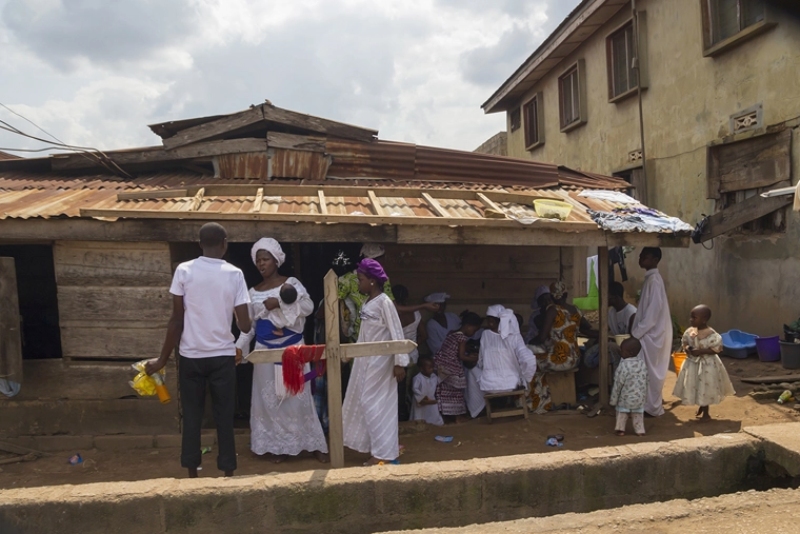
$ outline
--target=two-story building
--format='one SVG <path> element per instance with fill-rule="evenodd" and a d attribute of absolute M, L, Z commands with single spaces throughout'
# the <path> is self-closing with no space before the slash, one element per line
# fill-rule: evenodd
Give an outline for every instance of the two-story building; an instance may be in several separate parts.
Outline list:
<path fill-rule="evenodd" d="M 706 214 L 711 216 L 702 245 L 666 252 L 662 265 L 673 312 L 684 323 L 692 306 L 704 301 L 714 309 L 712 324 L 719 329 L 738 328 L 763 335 L 778 334 L 782 324 L 800 316 L 800 218 L 789 208 L 793 196 L 762 198 L 761 192 L 795 184 L 800 172 L 800 17 L 790 5 L 762 0 L 584 0 L 484 104 L 485 113 L 507 113 L 508 156 L 561 164 L 625 178 L 632 183 L 633 194 L 649 205 L 695 223 Z M 634 268 L 629 291 L 633 295 L 641 283 L 641 272 Z"/>

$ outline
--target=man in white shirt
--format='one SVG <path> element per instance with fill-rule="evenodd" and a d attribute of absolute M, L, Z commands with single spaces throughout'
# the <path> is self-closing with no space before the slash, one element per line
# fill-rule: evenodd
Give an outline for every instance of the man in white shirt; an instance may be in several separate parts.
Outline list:
<path fill-rule="evenodd" d="M 189 478 L 196 478 L 201 461 L 201 425 L 204 411 L 206 387 L 210 386 L 213 413 L 217 429 L 218 455 L 217 467 L 230 477 L 237 467 L 233 427 L 235 406 L 236 358 L 235 339 L 231 331 L 231 318 L 235 315 L 237 325 L 242 332 L 250 332 L 251 320 L 248 309 L 249 296 L 242 271 L 222 259 L 227 250 L 227 235 L 225 229 L 217 223 L 207 223 L 200 229 L 199 240 L 204 254 L 196 259 L 180 264 L 176 269 L 170 291 L 173 297 L 173 309 L 160 357 L 147 363 L 145 372 L 152 374 L 163 368 L 179 341 L 179 382 L 183 423 L 181 465 L 189 470 Z"/>
<path fill-rule="evenodd" d="M 632 336 L 641 342 L 643 355 L 648 371 L 648 391 L 644 409 L 646 415 L 653 417 L 663 415 L 662 390 L 669 365 L 673 334 L 671 317 L 663 280 L 657 268 L 662 256 L 660 248 L 646 247 L 640 253 L 639 264 L 646 272 L 639 305 L 631 331 Z"/>

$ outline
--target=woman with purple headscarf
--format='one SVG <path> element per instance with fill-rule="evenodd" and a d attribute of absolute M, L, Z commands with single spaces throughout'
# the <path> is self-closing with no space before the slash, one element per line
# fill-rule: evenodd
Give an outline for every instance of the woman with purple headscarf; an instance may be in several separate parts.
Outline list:
<path fill-rule="evenodd" d="M 398 412 L 398 390 L 397 383 L 403 379 L 409 359 L 406 353 L 355 358 L 343 406 L 344 445 L 359 452 L 370 453 L 371 457 L 365 465 L 374 465 L 382 461 L 387 462 L 396 460 L 399 455 Z M 372 342 L 400 340 L 404 339 L 402 326 L 394 303 L 382 290 L 388 278 L 379 262 L 372 259 L 364 259 L 359 263 L 357 271 L 359 291 L 368 297 L 360 312 L 361 321 L 358 342 Z"/>

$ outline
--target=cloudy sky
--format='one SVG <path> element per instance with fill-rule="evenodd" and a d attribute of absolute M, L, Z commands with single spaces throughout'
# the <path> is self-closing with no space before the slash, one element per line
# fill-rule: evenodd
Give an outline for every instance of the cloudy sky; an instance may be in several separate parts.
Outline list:
<path fill-rule="evenodd" d="M 380 138 L 470 150 L 504 127 L 503 115 L 484 115 L 480 106 L 577 4 L 575 0 L 0 0 L 0 101 L 68 143 L 105 149 L 158 144 L 160 140 L 145 127 L 148 123 L 238 111 L 267 99 L 281 107 L 380 130 Z M 0 148 L 35 148 L 41 145 L 0 130 Z M 42 134 L 31 125 L 0 107 L 0 119 L 30 133 Z"/>

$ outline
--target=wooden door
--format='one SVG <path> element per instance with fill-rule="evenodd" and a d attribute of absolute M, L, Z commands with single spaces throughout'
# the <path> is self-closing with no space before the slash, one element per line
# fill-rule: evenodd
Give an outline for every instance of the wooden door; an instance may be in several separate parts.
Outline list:
<path fill-rule="evenodd" d="M 22 383 L 22 352 L 18 293 L 14 258 L 0 257 L 0 378 L 5 378 L 18 383 Z"/>

